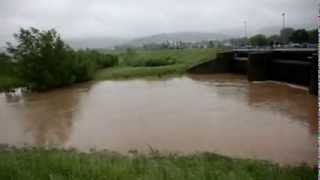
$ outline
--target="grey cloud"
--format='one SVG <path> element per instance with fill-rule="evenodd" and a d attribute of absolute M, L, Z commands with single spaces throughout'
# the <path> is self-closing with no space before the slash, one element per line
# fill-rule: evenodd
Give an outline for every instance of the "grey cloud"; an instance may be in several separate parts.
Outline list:
<path fill-rule="evenodd" d="M 249 34 L 253 34 L 266 27 L 281 27 L 281 12 L 287 12 L 287 25 L 297 27 L 315 28 L 317 21 L 317 0 L 138 0 L 48 0 L 0 0 L 0 47 L 6 41 L 11 39 L 12 34 L 17 31 L 19 27 L 28 27 L 32 26 L 43 29 L 56 28 L 63 36 L 68 38 L 77 37 L 99 37 L 103 36 L 126 37 L 124 38 L 142 36 L 166 32 L 192 31 L 225 33 L 235 36 L 241 36 L 243 33 L 243 22 L 245 19 L 248 23 Z"/>

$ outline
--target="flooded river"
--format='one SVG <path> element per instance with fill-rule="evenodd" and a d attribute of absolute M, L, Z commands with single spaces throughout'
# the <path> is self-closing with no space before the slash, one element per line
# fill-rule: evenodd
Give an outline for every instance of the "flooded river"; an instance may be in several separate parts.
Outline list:
<path fill-rule="evenodd" d="M 81 84 L 44 93 L 33 93 L 24 95 L 20 92 L 8 94 L 0 94 L 0 144 L 7 144 L 19 146 L 26 145 L 46 145 L 78 149 L 82 151 L 87 151 L 92 148 L 100 150 L 105 149 L 123 152 L 130 150 L 148 151 L 149 147 L 163 151 L 185 152 L 208 151 L 215 152 L 234 157 L 253 158 L 270 160 L 284 164 L 292 164 L 304 162 L 311 164 L 316 163 L 317 157 L 317 98 L 308 94 L 307 90 L 273 82 L 248 83 L 246 77 L 227 74 L 221 75 L 196 75 L 154 80 L 101 81 Z"/>

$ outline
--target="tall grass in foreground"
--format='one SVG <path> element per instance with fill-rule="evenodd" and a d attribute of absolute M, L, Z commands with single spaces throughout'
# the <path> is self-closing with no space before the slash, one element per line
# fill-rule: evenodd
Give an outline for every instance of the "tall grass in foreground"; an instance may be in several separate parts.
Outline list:
<path fill-rule="evenodd" d="M 189 155 L 163 155 L 155 151 L 149 155 L 143 155 L 135 153 L 126 156 L 109 152 L 80 153 L 71 151 L 34 149 L 26 150 L 0 150 L 0 179 L 4 179 L 27 180 L 27 179 L 38 180 L 48 179 L 53 180 L 71 179 L 78 180 L 87 180 L 92 179 L 97 180 L 101 179 L 112 180 L 191 180 L 200 180 L 204 179 L 217 180 L 253 180 L 257 179 L 262 180 L 301 180 L 316 179 L 317 173 L 309 167 L 305 166 L 293 167 L 283 167 L 263 161 L 240 159 L 234 159 L 222 156 L 212 153 L 204 153 Z"/>

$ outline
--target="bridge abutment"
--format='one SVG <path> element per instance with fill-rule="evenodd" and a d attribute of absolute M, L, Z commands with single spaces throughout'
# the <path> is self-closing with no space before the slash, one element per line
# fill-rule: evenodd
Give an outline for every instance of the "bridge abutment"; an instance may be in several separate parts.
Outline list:
<path fill-rule="evenodd" d="M 277 50 L 237 50 L 221 53 L 218 54 L 216 59 L 191 67 L 188 72 L 193 73 L 235 73 L 246 74 L 248 78 L 248 81 L 259 81 L 270 80 L 286 82 L 309 87 L 309 94 L 318 95 L 318 55 L 316 50 L 305 49 L 279 49 Z"/>

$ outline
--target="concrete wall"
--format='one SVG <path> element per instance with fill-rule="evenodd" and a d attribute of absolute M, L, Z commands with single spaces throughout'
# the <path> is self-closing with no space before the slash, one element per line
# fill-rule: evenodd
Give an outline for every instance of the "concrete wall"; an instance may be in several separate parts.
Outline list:
<path fill-rule="evenodd" d="M 189 69 L 189 73 L 233 73 L 248 74 L 248 81 L 256 81 L 271 80 L 287 82 L 304 86 L 308 86 L 311 94 L 318 94 L 318 55 L 316 50 L 305 50 L 301 49 L 297 50 L 287 50 L 284 49 L 280 50 L 254 51 L 235 51 L 218 54 L 216 59 L 197 65 Z"/>
<path fill-rule="evenodd" d="M 217 54 L 216 59 L 210 60 L 206 62 L 196 65 L 190 68 L 188 71 L 190 73 L 204 74 L 209 73 L 218 73 L 231 72 L 231 67 L 233 59 L 234 53 L 232 52 L 226 52 Z"/>

